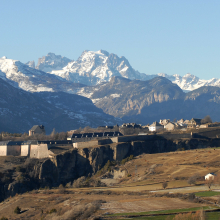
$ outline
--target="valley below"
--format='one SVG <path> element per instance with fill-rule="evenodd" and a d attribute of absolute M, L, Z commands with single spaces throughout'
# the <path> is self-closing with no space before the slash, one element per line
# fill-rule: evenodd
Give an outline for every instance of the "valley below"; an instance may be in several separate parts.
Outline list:
<path fill-rule="evenodd" d="M 219 175 L 220 145 L 217 139 L 212 141 L 199 139 L 167 140 L 158 137 L 147 142 L 141 141 L 100 146 L 67 151 L 48 159 L 39 159 L 8 156 L 0 158 L 0 173 L 1 177 L 0 186 L 1 192 L 0 215 L 12 219 L 124 219 L 128 218 L 135 219 L 151 219 L 156 216 L 158 220 L 164 213 L 166 217 L 203 209 L 207 216 L 219 209 L 220 183 L 217 179 L 211 185 L 211 192 L 203 177 L 210 172 Z M 196 175 L 198 179 L 193 183 L 189 183 L 189 178 Z M 18 205 L 21 209 L 21 214 L 15 214 L 14 210 Z M 207 192 L 209 196 L 202 197 Z M 168 184 L 164 187 L 164 182 Z"/>

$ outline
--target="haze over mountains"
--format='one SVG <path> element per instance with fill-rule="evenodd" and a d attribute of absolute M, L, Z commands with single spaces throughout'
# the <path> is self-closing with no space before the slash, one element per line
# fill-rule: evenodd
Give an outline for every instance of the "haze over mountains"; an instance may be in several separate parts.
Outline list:
<path fill-rule="evenodd" d="M 89 125 L 94 126 L 127 122 L 150 123 L 161 118 L 180 118 L 203 117 L 208 114 L 212 115 L 213 120 L 220 120 L 220 116 L 216 110 L 219 106 L 220 88 L 220 79 L 202 80 L 195 76 L 188 74 L 182 77 L 176 74 L 172 76 L 160 73 L 153 75 L 147 75 L 134 70 L 125 57 L 119 57 L 106 51 L 101 50 L 96 52 L 90 51 L 84 51 L 76 61 L 51 53 L 39 59 L 36 66 L 33 60 L 25 64 L 5 57 L 0 58 L 0 72 L 1 84 L 11 89 L 0 91 L 1 99 L 0 106 L 2 112 L 0 117 L 4 117 L 5 112 L 10 112 L 10 120 L 19 123 L 26 120 L 23 131 L 35 124 L 42 123 L 50 128 L 55 127 L 58 131 L 65 130 L 65 126 L 60 126 L 64 120 L 67 126 L 66 129 L 72 129 Z M 17 100 L 21 100 L 22 96 L 27 97 L 33 96 L 36 105 L 43 109 L 42 111 L 29 105 L 28 101 L 23 104 L 14 100 L 14 98 L 5 100 L 5 95 L 9 97 L 15 97 L 11 94 L 16 94 Z M 2 128 L 9 128 L 13 124 L 7 124 L 3 118 L 1 119 Z M 27 109 L 26 113 L 22 114 L 23 110 L 20 105 Z M 25 115 L 29 115 L 27 119 L 22 119 Z M 14 107 L 16 102 L 19 106 L 18 108 Z M 184 93 L 185 90 L 193 92 Z M 52 117 L 46 114 L 52 114 Z M 50 117 L 50 121 L 46 118 Z M 12 115 L 16 116 L 14 119 Z"/>
<path fill-rule="evenodd" d="M 6 73 L 6 78 L 10 79 L 13 81 L 18 82 L 18 86 L 27 91 L 51 91 L 55 88 L 50 83 L 46 84 L 47 79 L 43 79 L 42 82 L 35 83 L 36 79 L 36 75 L 43 75 L 44 77 L 56 79 L 58 81 L 73 83 L 78 83 L 88 85 L 96 85 L 103 82 L 108 82 L 114 76 L 121 76 L 129 79 L 148 80 L 158 76 L 163 76 L 179 86 L 182 90 L 191 91 L 202 86 L 220 86 L 220 79 L 213 78 L 209 80 L 203 80 L 189 73 L 184 76 L 183 77 L 177 74 L 173 75 L 168 75 L 163 73 L 159 73 L 154 75 L 148 75 L 137 71 L 133 69 L 128 60 L 124 57 L 119 57 L 116 55 L 103 50 L 95 52 L 91 51 L 84 51 L 76 61 L 70 59 L 53 53 L 49 53 L 41 58 L 39 58 L 36 67 L 34 61 L 29 61 L 25 65 L 18 61 L 4 58 L 6 57 L 0 59 L 0 71 L 3 71 L 2 78 Z M 66 92 L 72 93 L 76 92 L 68 88 Z M 61 92 L 65 90 L 65 88 L 60 88 Z M 34 85 L 38 85 L 37 88 L 32 88 Z M 51 73 L 49 74 L 42 74 L 42 70 L 45 73 Z M 55 75 L 55 78 L 51 77 Z"/>

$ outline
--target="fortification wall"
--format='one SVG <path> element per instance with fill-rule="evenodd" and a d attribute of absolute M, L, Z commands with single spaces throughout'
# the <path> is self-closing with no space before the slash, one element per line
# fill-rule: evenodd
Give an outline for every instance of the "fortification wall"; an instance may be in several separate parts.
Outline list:
<path fill-rule="evenodd" d="M 20 156 L 21 154 L 21 146 L 19 145 L 8 145 L 7 148 L 7 155 Z"/>
<path fill-rule="evenodd" d="M 130 155 L 129 152 L 130 152 L 131 144 L 129 143 L 120 143 L 115 146 L 111 146 L 111 149 L 113 149 L 113 159 L 117 161 L 120 161 Z"/>
<path fill-rule="evenodd" d="M 136 135 L 132 136 L 123 136 L 115 137 L 111 138 L 112 142 L 115 143 L 126 142 L 139 141 L 143 141 L 152 140 L 156 138 L 160 138 L 159 136 L 155 135 Z"/>
<path fill-rule="evenodd" d="M 41 159 L 39 158 L 44 158 L 49 157 L 48 146 L 47 144 L 40 144 L 38 150 L 39 148 L 38 153 L 38 158 Z"/>
<path fill-rule="evenodd" d="M 112 143 L 112 140 L 110 139 L 104 139 L 102 140 L 96 140 L 84 142 L 81 142 L 73 143 L 73 148 L 83 148 L 92 147 L 100 145 L 104 145 Z"/>
<path fill-rule="evenodd" d="M 30 154 L 30 145 L 21 145 L 21 156 L 29 156 Z"/>
<path fill-rule="evenodd" d="M 30 157 L 33 158 L 31 157 L 35 158 L 39 158 L 37 159 L 49 157 L 48 146 L 47 144 L 40 144 L 38 145 L 31 145 L 30 148 Z"/>
<path fill-rule="evenodd" d="M 193 138 L 193 137 L 197 138 L 201 137 L 196 134 L 191 135 L 190 133 L 185 133 L 187 134 L 167 134 L 149 135 L 143 135 L 125 136 L 113 137 L 111 138 L 112 142 L 117 143 L 124 142 L 141 141 L 157 140 L 164 139 L 173 140 L 178 139 L 189 138 Z"/>
<path fill-rule="evenodd" d="M 0 156 L 7 156 L 7 145 L 2 145 L 4 146 L 0 146 Z"/>
<path fill-rule="evenodd" d="M 82 142 L 73 143 L 73 148 L 80 148 L 91 147 L 99 145 L 98 144 L 98 140 L 94 141 Z"/>
<path fill-rule="evenodd" d="M 38 145 L 30 145 L 30 157 L 33 158 L 38 158 Z"/>
<path fill-rule="evenodd" d="M 172 139 L 172 140 L 176 139 L 189 138 L 193 138 L 195 136 L 196 138 L 196 134 L 191 135 L 191 133 L 185 133 L 183 134 L 158 134 L 159 137 L 162 137 L 166 139 Z"/>

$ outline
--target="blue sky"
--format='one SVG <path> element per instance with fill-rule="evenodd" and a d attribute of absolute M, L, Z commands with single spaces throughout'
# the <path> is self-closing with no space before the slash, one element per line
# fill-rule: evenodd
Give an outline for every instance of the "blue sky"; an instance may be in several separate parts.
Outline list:
<path fill-rule="evenodd" d="M 115 54 L 126 57 L 134 69 L 147 74 L 163 73 L 184 75 L 190 73 L 203 79 L 220 78 L 220 67 L 219 63 L 220 57 L 220 1 L 214 0 L 183 0 L 141 0 L 137 1 L 125 0 L 113 0 L 109 1 L 99 0 L 82 0 L 78 1 L 70 0 L 0 0 L 0 6 L 1 10 L 0 17 L 0 57 L 4 56 L 24 62 L 31 60 L 37 61 L 38 58 L 43 56 L 50 52 L 76 60 L 84 50 L 91 50 L 96 51 L 102 49 Z"/>

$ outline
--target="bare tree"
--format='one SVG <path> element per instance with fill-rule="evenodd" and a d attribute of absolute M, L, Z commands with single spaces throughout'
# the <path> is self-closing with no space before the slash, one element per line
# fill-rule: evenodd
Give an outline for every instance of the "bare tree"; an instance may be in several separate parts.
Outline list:
<path fill-rule="evenodd" d="M 163 189 L 166 189 L 168 185 L 168 184 L 165 180 L 162 184 Z"/>
<path fill-rule="evenodd" d="M 61 140 L 67 140 L 67 135 L 68 137 L 67 132 L 61 132 L 57 135 L 59 136 L 58 139 Z"/>
<path fill-rule="evenodd" d="M 199 178 L 201 176 L 197 173 L 195 174 L 189 178 L 187 182 L 188 182 L 188 184 L 192 185 L 193 183 L 194 185 Z"/>
<path fill-rule="evenodd" d="M 201 121 L 202 124 L 211 123 L 212 123 L 212 120 L 210 116 L 208 115 L 204 117 Z"/>

